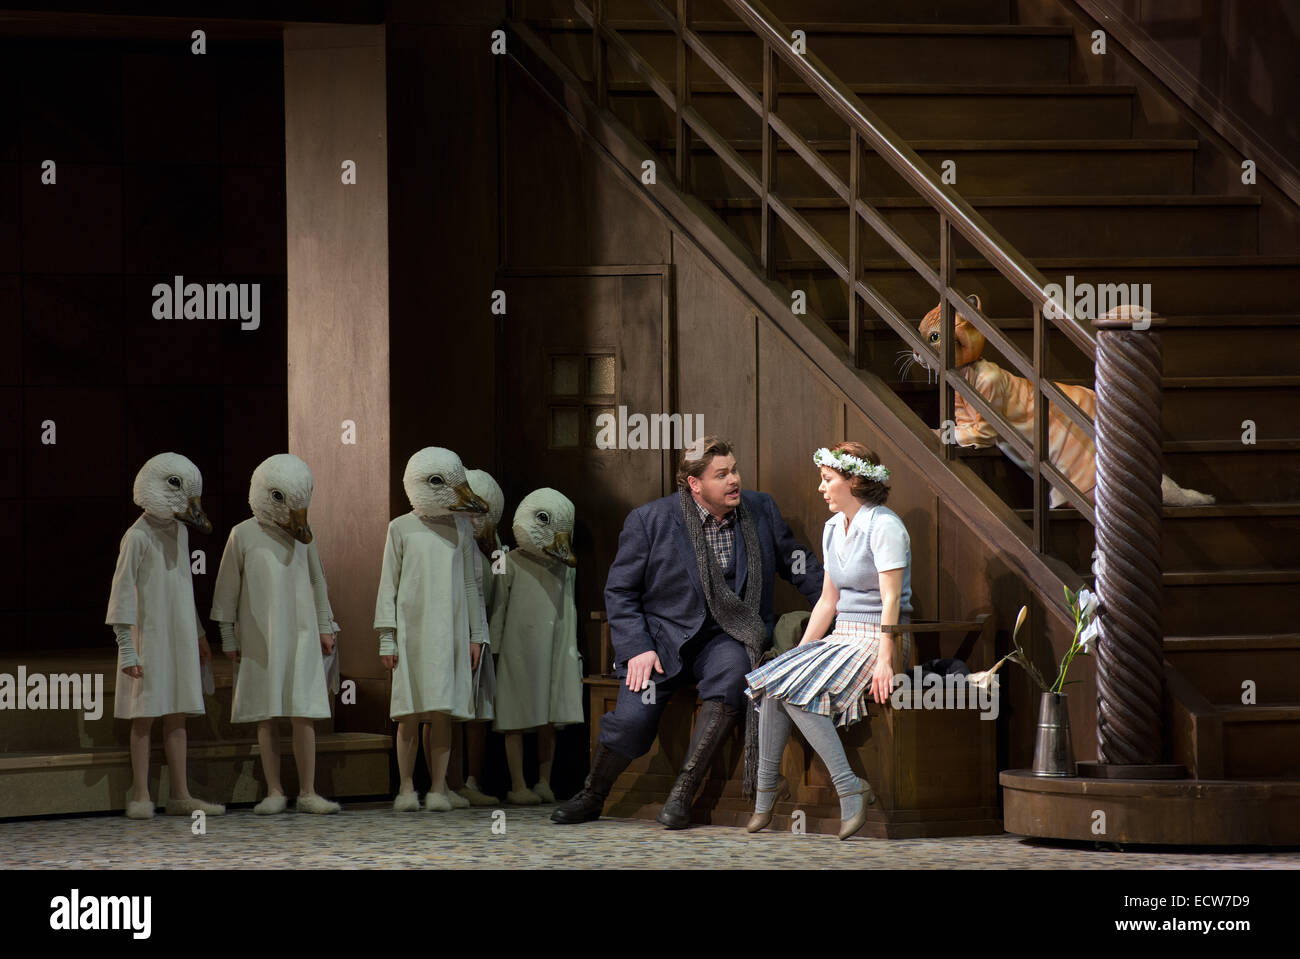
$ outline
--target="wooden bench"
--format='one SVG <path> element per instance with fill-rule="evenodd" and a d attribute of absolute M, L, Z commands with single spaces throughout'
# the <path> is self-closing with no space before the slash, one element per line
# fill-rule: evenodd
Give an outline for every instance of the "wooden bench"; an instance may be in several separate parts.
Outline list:
<path fill-rule="evenodd" d="M 853 769 L 871 783 L 879 798 L 859 836 L 898 838 L 992 834 L 1003 832 L 997 802 L 996 721 L 982 720 L 977 709 L 951 710 L 900 709 L 870 703 L 869 718 L 840 732 Z M 658 737 L 647 754 L 635 760 L 616 782 L 605 807 L 606 816 L 655 819 L 683 763 L 698 702 L 695 686 L 683 686 L 675 693 L 663 713 Z M 823 764 L 795 729 L 784 755 L 782 770 L 792 787 L 792 800 L 778 805 L 770 829 L 790 830 L 798 810 L 806 832 L 837 833 L 840 824 L 838 798 Z M 914 637 L 908 672 L 918 663 L 941 658 L 961 658 L 975 672 L 994 663 L 994 620 L 990 613 L 980 613 L 968 621 L 917 623 L 885 629 L 896 637 L 906 631 Z M 710 774 L 692 810 L 693 822 L 742 826 L 753 812 L 753 800 L 742 798 L 743 740 L 739 727 L 715 755 Z M 596 745 L 601 717 L 614 708 L 621 680 L 613 674 L 609 629 L 603 612 L 592 612 L 601 629 L 601 675 L 585 677 L 591 720 L 591 749 Z"/>

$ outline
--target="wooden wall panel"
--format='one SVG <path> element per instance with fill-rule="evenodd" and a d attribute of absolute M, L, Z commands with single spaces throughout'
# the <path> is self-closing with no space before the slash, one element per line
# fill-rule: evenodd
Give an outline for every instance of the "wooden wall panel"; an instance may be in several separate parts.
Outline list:
<path fill-rule="evenodd" d="M 579 266 L 666 263 L 670 257 L 669 228 L 644 198 L 638 197 L 628 175 L 612 167 L 606 157 L 596 154 L 513 62 L 504 67 L 503 100 L 508 123 L 502 145 L 503 201 L 509 211 L 505 228 L 505 260 L 511 265 Z"/>
<path fill-rule="evenodd" d="M 498 164 L 498 79 L 501 57 L 490 54 L 489 30 L 475 22 L 481 11 L 465 8 L 457 23 L 389 23 L 387 31 L 388 139 L 391 263 L 390 380 L 392 441 L 388 481 L 391 517 L 410 510 L 401 480 L 407 460 L 416 451 L 431 444 L 455 450 L 469 467 L 493 471 L 494 318 L 490 310 L 495 271 L 501 263 Z M 447 12 L 403 3 L 403 17 L 432 17 Z"/>
<path fill-rule="evenodd" d="M 384 31 L 382 27 L 288 28 L 285 33 L 285 104 L 288 261 L 288 382 L 289 450 L 310 464 L 316 481 L 309 516 L 326 573 L 333 611 L 342 628 L 340 659 L 343 676 L 384 678 L 371 625 L 389 511 L 388 248 Z M 339 729 L 382 729 L 388 712 L 386 697 L 368 696 L 338 710 Z M 341 184 L 341 163 L 354 159 L 359 174 L 355 185 Z M 356 444 L 342 442 L 343 421 L 355 423 Z"/>
<path fill-rule="evenodd" d="M 768 321 L 758 325 L 758 388 L 757 392 L 759 464 L 756 487 L 773 496 L 797 539 L 821 557 L 821 534 L 829 514 L 818 488 L 820 478 L 811 456 L 816 449 L 844 439 L 844 399 L 807 358 L 797 351 Z M 798 592 L 778 578 L 776 612 L 807 609 L 807 603 Z"/>
<path fill-rule="evenodd" d="M 673 345 L 676 385 L 674 411 L 703 415 L 704 433 L 720 435 L 732 443 L 744 486 L 757 482 L 757 425 L 754 398 L 756 391 L 756 316 L 752 308 L 719 273 L 689 238 L 673 232 L 672 241 L 675 288 L 675 327 Z"/>

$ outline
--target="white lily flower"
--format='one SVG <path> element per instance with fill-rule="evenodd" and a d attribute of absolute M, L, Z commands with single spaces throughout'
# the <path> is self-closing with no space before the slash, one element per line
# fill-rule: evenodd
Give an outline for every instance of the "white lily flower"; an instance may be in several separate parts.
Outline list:
<path fill-rule="evenodd" d="M 1077 600 L 1081 618 L 1086 619 L 1092 616 L 1096 609 L 1098 601 L 1096 595 L 1086 588 L 1082 588 L 1078 593 Z"/>
<path fill-rule="evenodd" d="M 1089 646 L 1097 636 L 1099 631 L 1099 624 L 1095 619 L 1088 624 L 1081 634 L 1079 640 L 1081 651 L 1085 653 L 1091 653 Z"/>

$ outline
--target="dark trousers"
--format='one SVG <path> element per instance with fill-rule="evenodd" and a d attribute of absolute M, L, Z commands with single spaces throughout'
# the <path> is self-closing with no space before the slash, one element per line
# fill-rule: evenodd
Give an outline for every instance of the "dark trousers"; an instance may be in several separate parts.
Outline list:
<path fill-rule="evenodd" d="M 649 687 L 639 692 L 632 692 L 624 682 L 620 687 L 615 709 L 601 717 L 599 742 L 618 753 L 631 758 L 639 757 L 649 750 L 657 734 L 661 714 L 674 690 L 695 680 L 701 700 L 717 700 L 743 711 L 748 700 L 744 693 L 746 674 L 751 671 L 748 653 L 743 644 L 721 630 L 710 618 L 700 632 L 681 647 L 682 669 L 669 679 L 652 672 L 653 696 Z"/>

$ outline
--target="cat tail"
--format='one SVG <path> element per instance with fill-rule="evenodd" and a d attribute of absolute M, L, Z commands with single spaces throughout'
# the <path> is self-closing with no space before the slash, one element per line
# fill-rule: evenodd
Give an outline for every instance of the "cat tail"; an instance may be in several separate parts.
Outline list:
<path fill-rule="evenodd" d="M 1161 482 L 1162 501 L 1163 505 L 1174 506 L 1208 505 L 1217 502 L 1214 496 L 1197 491 L 1181 487 L 1167 475 L 1162 475 Z"/>

